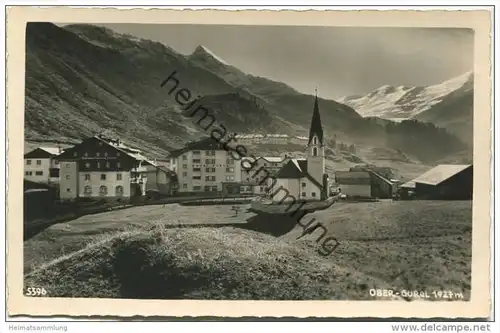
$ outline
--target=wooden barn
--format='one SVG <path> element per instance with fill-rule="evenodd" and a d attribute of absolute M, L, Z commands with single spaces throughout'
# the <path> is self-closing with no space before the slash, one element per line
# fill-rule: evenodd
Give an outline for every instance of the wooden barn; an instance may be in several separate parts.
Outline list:
<path fill-rule="evenodd" d="M 336 183 L 341 192 L 350 197 L 379 198 L 381 199 L 390 198 L 395 194 L 395 184 L 379 174 L 371 171 L 338 171 L 335 173 Z"/>
<path fill-rule="evenodd" d="M 421 199 L 444 200 L 471 200 L 473 191 L 473 165 L 438 165 L 412 181 L 415 185 L 414 189 L 416 197 Z"/>
<path fill-rule="evenodd" d="M 364 171 L 335 171 L 335 177 L 336 183 L 341 193 L 345 194 L 349 197 L 371 197 L 371 178 L 369 173 Z"/>

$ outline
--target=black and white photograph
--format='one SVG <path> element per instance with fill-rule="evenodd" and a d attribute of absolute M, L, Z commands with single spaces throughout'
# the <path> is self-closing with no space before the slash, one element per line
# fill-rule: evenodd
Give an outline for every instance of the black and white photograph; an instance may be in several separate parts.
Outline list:
<path fill-rule="evenodd" d="M 24 107 L 22 295 L 33 298 L 167 300 L 317 301 L 456 302 L 471 302 L 473 273 L 473 206 L 477 203 L 474 170 L 477 161 L 474 126 L 476 70 L 476 30 L 466 27 L 308 25 L 135 23 L 85 23 L 69 15 L 60 21 L 28 21 L 25 28 L 24 91 Z"/>

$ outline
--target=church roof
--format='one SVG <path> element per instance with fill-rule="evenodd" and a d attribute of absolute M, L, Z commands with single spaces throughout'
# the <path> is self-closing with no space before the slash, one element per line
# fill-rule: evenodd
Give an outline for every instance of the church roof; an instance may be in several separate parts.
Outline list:
<path fill-rule="evenodd" d="M 289 179 L 294 179 L 307 178 L 317 186 L 321 189 L 323 187 L 322 184 L 315 180 L 307 171 L 307 159 L 291 159 L 280 169 L 276 175 L 276 178 Z"/>
<path fill-rule="evenodd" d="M 320 144 L 323 144 L 323 131 L 320 114 L 319 110 L 318 101 L 317 95 L 316 94 L 315 99 L 313 113 L 309 134 L 309 139 L 308 144 L 310 144 L 315 134 L 318 138 Z"/>

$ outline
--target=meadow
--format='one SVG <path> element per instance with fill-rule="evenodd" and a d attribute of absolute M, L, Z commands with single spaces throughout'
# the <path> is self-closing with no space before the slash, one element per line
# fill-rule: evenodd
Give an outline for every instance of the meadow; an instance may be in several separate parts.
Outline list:
<path fill-rule="evenodd" d="M 25 288 L 35 285 L 45 287 L 49 296 L 83 297 L 199 299 L 328 299 L 372 300 L 379 299 L 369 295 L 369 289 L 383 288 L 425 291 L 449 291 L 462 294 L 465 301 L 470 297 L 471 260 L 472 203 L 468 201 L 386 201 L 371 203 L 337 203 L 326 210 L 307 215 L 305 221 L 315 219 L 325 227 L 329 236 L 334 236 L 339 242 L 338 248 L 328 257 L 320 256 L 316 251 L 320 230 L 302 237 L 303 229 L 299 226 L 279 237 L 244 228 L 255 214 L 242 211 L 236 216 L 230 205 L 189 207 L 176 204 L 138 207 L 82 217 L 69 222 L 53 225 L 24 243 Z"/>

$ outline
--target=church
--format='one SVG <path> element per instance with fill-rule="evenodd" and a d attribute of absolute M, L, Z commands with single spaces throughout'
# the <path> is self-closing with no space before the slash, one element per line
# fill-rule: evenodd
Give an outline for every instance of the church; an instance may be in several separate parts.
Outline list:
<path fill-rule="evenodd" d="M 288 199 L 293 200 L 326 200 L 328 196 L 328 176 L 325 171 L 325 157 L 324 136 L 319 109 L 317 95 L 316 93 L 307 147 L 307 158 L 303 159 L 290 159 L 278 172 L 275 177 L 276 181 L 274 188 L 281 188 L 287 190 L 276 192 L 276 194 L 280 193 L 282 195 L 273 197 L 273 200 L 279 201 Z M 282 193 L 287 191 L 289 193 Z"/>

